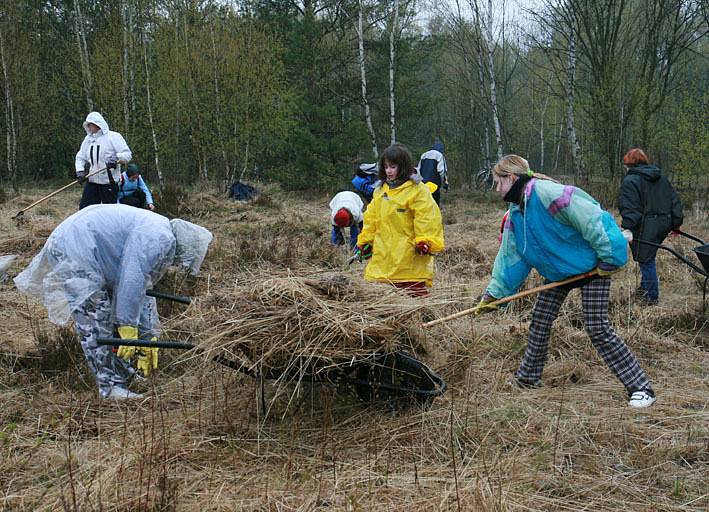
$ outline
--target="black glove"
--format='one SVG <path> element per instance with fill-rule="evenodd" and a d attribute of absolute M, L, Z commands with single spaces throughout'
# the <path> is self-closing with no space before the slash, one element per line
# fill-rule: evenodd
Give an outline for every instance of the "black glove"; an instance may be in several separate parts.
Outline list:
<path fill-rule="evenodd" d="M 117 159 L 116 157 L 112 155 L 113 156 L 108 156 L 105 160 L 106 165 L 106 169 L 111 170 L 116 168 L 118 163 Z"/>

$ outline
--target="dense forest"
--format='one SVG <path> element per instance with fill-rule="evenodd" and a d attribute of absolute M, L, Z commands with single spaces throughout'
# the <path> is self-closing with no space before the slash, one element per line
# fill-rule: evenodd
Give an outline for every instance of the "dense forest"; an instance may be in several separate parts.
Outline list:
<path fill-rule="evenodd" d="M 579 183 L 611 201 L 622 173 L 621 157 L 629 147 L 644 147 L 689 200 L 706 198 L 709 169 L 709 8 L 704 0 L 545 0 L 526 6 L 488 0 L 421 1 L 331 0 L 20 0 L 2 2 L 0 9 L 0 53 L 2 100 L 0 159 L 0 186 L 6 191 L 73 172 L 75 154 L 84 135 L 81 124 L 89 110 L 101 111 L 112 128 L 124 135 L 145 175 L 158 188 L 170 183 L 202 185 L 221 191 L 236 178 L 274 180 L 287 189 L 331 189 L 346 185 L 357 162 L 370 161 L 393 140 L 409 145 L 416 158 L 438 138 L 445 143 L 452 188 L 485 186 L 475 181 L 500 155 L 515 152 L 528 158 L 534 169 Z"/>

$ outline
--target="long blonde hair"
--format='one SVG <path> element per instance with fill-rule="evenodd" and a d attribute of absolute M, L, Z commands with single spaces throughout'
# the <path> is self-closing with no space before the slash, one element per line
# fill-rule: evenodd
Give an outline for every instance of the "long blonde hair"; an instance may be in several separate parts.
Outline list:
<path fill-rule="evenodd" d="M 520 156 L 512 154 L 502 157 L 496 164 L 493 169 L 493 173 L 501 177 L 508 175 L 525 176 L 552 181 L 553 182 L 558 183 L 556 180 L 544 174 L 535 172 L 531 170 L 528 161 Z"/>

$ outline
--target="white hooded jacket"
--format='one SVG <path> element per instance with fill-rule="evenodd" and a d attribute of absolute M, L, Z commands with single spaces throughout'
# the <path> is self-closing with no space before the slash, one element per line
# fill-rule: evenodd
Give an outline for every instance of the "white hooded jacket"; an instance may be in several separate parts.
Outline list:
<path fill-rule="evenodd" d="M 76 156 L 76 174 L 83 172 L 86 161 L 90 164 L 90 173 L 106 167 L 106 159 L 111 156 L 129 163 L 132 157 L 131 151 L 121 134 L 110 130 L 108 124 L 99 112 L 90 112 L 84 121 L 83 126 L 87 134 Z M 103 171 L 89 178 L 89 182 L 100 184 L 109 184 L 108 171 Z M 111 171 L 116 184 L 120 182 L 120 167 Z M 89 123 L 95 124 L 101 129 L 93 135 L 88 128 Z"/>

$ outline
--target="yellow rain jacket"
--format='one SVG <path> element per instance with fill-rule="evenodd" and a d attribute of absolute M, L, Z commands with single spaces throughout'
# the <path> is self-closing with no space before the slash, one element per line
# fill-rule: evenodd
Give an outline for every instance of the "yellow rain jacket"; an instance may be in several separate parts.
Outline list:
<path fill-rule="evenodd" d="M 373 255 L 365 270 L 365 279 L 375 281 L 398 282 L 425 282 L 426 286 L 431 286 L 435 270 L 434 258 L 430 255 L 417 255 L 414 248 L 418 242 L 425 242 L 433 253 L 441 252 L 444 248 L 444 240 L 441 214 L 438 206 L 433 199 L 430 190 L 425 184 L 408 180 L 401 185 L 392 189 L 386 183 L 376 189 L 372 200 L 364 214 L 364 227 L 358 238 L 358 245 L 371 244 L 373 248 Z"/>

